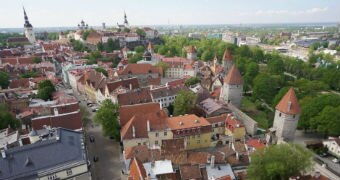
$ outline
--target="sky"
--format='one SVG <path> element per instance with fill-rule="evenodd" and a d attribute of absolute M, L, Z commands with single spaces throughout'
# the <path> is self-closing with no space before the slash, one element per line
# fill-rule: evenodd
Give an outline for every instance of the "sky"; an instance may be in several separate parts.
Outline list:
<path fill-rule="evenodd" d="M 100 26 L 104 21 L 108 27 L 123 22 L 123 17 L 124 11 L 126 12 L 130 25 L 176 25 L 180 24 L 184 25 L 191 24 L 236 24 L 259 23 L 300 23 L 323 22 L 340 22 L 340 0 L 0 0 L 0 28 L 12 28 L 23 27 L 24 22 L 22 6 L 25 6 L 31 24 L 35 27 L 51 27 L 76 26 L 82 19 L 91 26 Z"/>

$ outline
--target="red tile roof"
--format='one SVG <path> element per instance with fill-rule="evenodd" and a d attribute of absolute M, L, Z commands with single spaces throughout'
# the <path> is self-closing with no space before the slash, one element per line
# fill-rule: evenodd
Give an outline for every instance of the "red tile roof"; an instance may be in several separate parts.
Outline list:
<path fill-rule="evenodd" d="M 206 118 L 206 119 L 209 123 L 213 124 L 221 122 L 223 123 L 225 122 L 227 118 L 227 114 L 220 114 L 222 115 Z"/>
<path fill-rule="evenodd" d="M 82 125 L 80 111 L 76 111 L 71 113 L 63 114 L 48 116 L 37 117 L 32 119 L 32 128 L 36 130 L 39 130 L 44 128 L 44 124 L 45 125 L 53 127 L 61 127 L 74 130 L 81 129 L 82 127 Z"/>
<path fill-rule="evenodd" d="M 143 165 L 140 161 L 135 158 L 132 161 L 131 166 L 130 164 L 130 168 L 129 177 L 128 178 L 132 180 L 138 180 L 143 179 L 143 180 L 147 178 L 147 175 L 145 169 Z"/>
<path fill-rule="evenodd" d="M 210 124 L 205 118 L 196 116 L 197 115 L 191 114 L 189 115 L 185 115 L 181 116 L 171 117 L 167 119 L 167 123 L 169 127 L 171 130 L 175 130 L 191 128 L 197 127 L 210 126 Z"/>
<path fill-rule="evenodd" d="M 131 85 L 131 89 L 135 89 L 139 88 L 139 86 L 137 78 L 129 78 L 131 79 L 120 80 L 112 82 L 110 82 L 106 83 L 109 93 L 110 93 L 117 89 L 117 88 L 121 87 L 125 88 L 130 89 L 130 85 Z"/>
<path fill-rule="evenodd" d="M 151 113 L 155 113 L 159 111 L 160 110 L 160 106 L 159 103 L 155 103 L 152 102 L 148 103 L 131 105 L 124 105 L 119 108 L 119 119 L 121 126 L 124 126 L 132 117 L 138 113 L 146 114 Z"/>
<path fill-rule="evenodd" d="M 255 139 L 250 139 L 246 142 L 247 146 L 252 147 L 256 149 L 263 148 L 267 146 L 259 139 L 253 138 Z"/>
<path fill-rule="evenodd" d="M 224 82 L 228 84 L 239 85 L 243 84 L 243 80 L 241 75 L 239 71 L 236 66 L 237 65 L 233 65 L 231 69 L 229 71 L 224 80 Z"/>
<path fill-rule="evenodd" d="M 150 64 L 128 64 L 124 69 L 120 70 L 117 71 L 118 75 L 130 75 L 128 74 L 134 75 L 143 74 L 156 73 L 162 75 L 162 68 L 154 66 L 153 66 Z"/>
<path fill-rule="evenodd" d="M 19 87 L 24 88 L 29 88 L 30 86 L 29 78 L 21 78 L 23 79 L 12 80 L 10 83 L 9 87 L 12 88 L 21 88 Z"/>
<path fill-rule="evenodd" d="M 185 180 L 192 179 L 201 179 L 202 177 L 202 175 L 200 169 L 198 165 L 183 165 L 185 166 L 180 166 L 180 170 L 181 178 Z"/>
<path fill-rule="evenodd" d="M 226 49 L 223 56 L 223 61 L 231 61 L 232 59 L 231 53 L 230 53 L 229 49 Z"/>
<path fill-rule="evenodd" d="M 135 90 L 120 94 L 117 95 L 118 103 L 121 105 L 130 105 L 144 103 L 152 102 L 151 94 L 150 93 L 150 89 L 148 88 L 143 88 L 139 89 L 135 89 Z"/>
<path fill-rule="evenodd" d="M 288 114 L 294 115 L 299 114 L 301 113 L 301 109 L 297 98 L 294 91 L 293 87 L 291 87 L 288 91 L 283 97 L 279 103 L 277 104 L 276 109 L 283 113 Z"/>
<path fill-rule="evenodd" d="M 232 132 L 234 132 L 235 129 L 240 127 L 244 127 L 243 123 L 242 125 L 241 122 L 237 120 L 235 116 L 229 115 L 226 120 L 226 124 L 225 124 L 227 129 L 228 129 Z"/>

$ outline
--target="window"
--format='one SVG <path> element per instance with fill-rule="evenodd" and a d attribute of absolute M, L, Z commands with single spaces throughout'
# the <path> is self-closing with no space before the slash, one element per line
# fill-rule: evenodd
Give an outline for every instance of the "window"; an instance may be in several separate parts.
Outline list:
<path fill-rule="evenodd" d="M 142 143 L 138 143 L 138 146 L 142 145 L 140 144 Z"/>
<path fill-rule="evenodd" d="M 56 174 L 53 174 L 48 176 L 48 180 L 53 180 L 57 179 L 57 178 Z"/>
<path fill-rule="evenodd" d="M 293 118 L 295 118 L 295 115 L 293 115 Z"/>
<path fill-rule="evenodd" d="M 68 169 L 67 171 L 66 169 L 67 176 L 71 176 L 72 174 L 72 169 Z"/>
<path fill-rule="evenodd" d="M 165 130 L 164 135 L 165 136 L 167 136 L 167 132 Z"/>
<path fill-rule="evenodd" d="M 155 145 L 158 145 L 158 141 L 155 141 Z"/>
<path fill-rule="evenodd" d="M 146 142 L 143 142 L 143 145 L 146 145 Z"/>
<path fill-rule="evenodd" d="M 283 114 L 279 113 L 279 117 L 281 117 L 281 115 Z"/>
<path fill-rule="evenodd" d="M 197 140 L 197 143 L 200 144 L 200 140 Z"/>
<path fill-rule="evenodd" d="M 155 134 L 155 137 L 158 137 L 159 135 L 157 131 Z"/>

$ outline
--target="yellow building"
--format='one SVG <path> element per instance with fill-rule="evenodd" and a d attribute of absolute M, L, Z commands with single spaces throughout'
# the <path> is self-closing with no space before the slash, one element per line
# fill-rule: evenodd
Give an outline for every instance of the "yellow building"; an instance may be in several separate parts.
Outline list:
<path fill-rule="evenodd" d="M 244 139 L 246 133 L 244 125 L 239 122 L 235 117 L 236 116 L 228 115 L 227 118 L 226 122 L 226 126 L 225 130 L 226 130 L 225 134 L 229 136 L 231 136 L 235 139 Z"/>
<path fill-rule="evenodd" d="M 184 138 L 185 145 L 185 149 L 191 150 L 192 149 L 196 149 L 210 147 L 212 134 L 212 129 L 211 125 L 205 118 L 196 116 L 197 115 L 191 114 L 189 115 L 179 116 L 175 117 L 171 117 L 167 119 L 167 124 L 170 129 L 171 129 L 173 136 L 174 139 L 179 138 Z"/>

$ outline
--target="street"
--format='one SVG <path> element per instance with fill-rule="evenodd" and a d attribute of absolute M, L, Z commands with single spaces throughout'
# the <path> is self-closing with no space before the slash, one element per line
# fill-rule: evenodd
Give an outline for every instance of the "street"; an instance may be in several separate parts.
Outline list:
<path fill-rule="evenodd" d="M 120 147 L 119 142 L 116 142 L 107 137 L 103 136 L 102 126 L 93 122 L 93 119 L 95 115 L 95 112 L 92 112 L 91 108 L 88 108 L 86 98 L 82 96 L 77 93 L 74 93 L 74 96 L 80 101 L 80 105 L 84 107 L 89 111 L 90 115 L 91 122 L 86 129 L 86 137 L 87 135 L 86 141 L 88 152 L 89 159 L 91 163 L 91 171 L 93 180 L 121 180 L 121 172 L 120 151 Z M 90 136 L 94 136 L 94 142 L 90 142 Z M 94 163 L 94 156 L 98 157 L 98 161 Z"/>
<path fill-rule="evenodd" d="M 92 178 L 95 180 L 119 180 L 121 175 L 121 164 L 119 159 L 120 155 L 120 148 L 119 143 L 112 140 L 103 136 L 102 129 L 101 125 L 94 125 L 92 129 L 91 125 L 88 129 L 87 134 L 94 136 L 95 140 L 93 143 L 87 137 L 87 145 L 89 154 L 89 158 L 91 162 L 91 166 Z M 97 162 L 93 162 L 93 157 L 95 156 L 99 157 Z"/>

